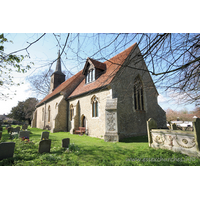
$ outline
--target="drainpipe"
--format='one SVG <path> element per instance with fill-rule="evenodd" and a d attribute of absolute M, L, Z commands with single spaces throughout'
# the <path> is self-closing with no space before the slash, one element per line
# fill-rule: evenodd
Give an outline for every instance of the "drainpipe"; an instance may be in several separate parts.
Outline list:
<path fill-rule="evenodd" d="M 44 102 L 45 106 L 44 113 L 44 130 L 45 128 L 46 116 L 46 102 Z"/>
<path fill-rule="evenodd" d="M 68 133 L 69 131 L 68 126 L 69 112 L 69 100 L 67 100 L 65 99 L 67 104 L 66 109 L 66 122 L 67 120 L 66 125 L 66 129 Z"/>

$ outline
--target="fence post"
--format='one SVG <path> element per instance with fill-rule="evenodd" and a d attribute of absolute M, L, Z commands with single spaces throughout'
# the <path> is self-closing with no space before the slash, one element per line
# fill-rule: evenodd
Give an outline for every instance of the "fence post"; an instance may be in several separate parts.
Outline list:
<path fill-rule="evenodd" d="M 193 122 L 194 131 L 194 135 L 196 144 L 197 151 L 200 151 L 200 118 L 196 118 Z"/>
<path fill-rule="evenodd" d="M 152 140 L 151 129 L 157 129 L 157 123 L 154 119 L 150 118 L 147 122 L 147 127 L 148 139 L 149 147 L 151 147 Z"/>

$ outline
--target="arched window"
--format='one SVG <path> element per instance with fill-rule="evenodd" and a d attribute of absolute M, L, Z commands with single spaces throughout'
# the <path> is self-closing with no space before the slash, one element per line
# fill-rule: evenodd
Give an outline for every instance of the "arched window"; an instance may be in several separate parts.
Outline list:
<path fill-rule="evenodd" d="M 70 120 L 71 122 L 74 115 L 74 109 L 72 103 L 70 106 Z"/>
<path fill-rule="evenodd" d="M 58 103 L 55 104 L 55 109 L 59 108 L 58 107 Z"/>
<path fill-rule="evenodd" d="M 44 121 L 44 108 L 42 108 L 42 121 Z"/>
<path fill-rule="evenodd" d="M 98 117 L 98 98 L 94 95 L 91 100 L 92 106 L 92 117 Z"/>
<path fill-rule="evenodd" d="M 48 122 L 50 122 L 50 118 L 51 114 L 50 105 L 48 108 Z"/>
<path fill-rule="evenodd" d="M 142 82 L 139 76 L 138 75 L 135 79 L 134 84 L 134 102 L 135 110 L 144 110 L 144 102 L 143 91 L 143 87 Z"/>

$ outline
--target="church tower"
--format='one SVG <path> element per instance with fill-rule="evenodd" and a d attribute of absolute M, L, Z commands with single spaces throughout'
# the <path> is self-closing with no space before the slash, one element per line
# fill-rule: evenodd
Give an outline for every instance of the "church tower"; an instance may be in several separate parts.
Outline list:
<path fill-rule="evenodd" d="M 58 53 L 58 58 L 57 60 L 55 72 L 51 75 L 50 91 L 49 93 L 53 92 L 55 89 L 56 88 L 62 83 L 65 81 L 65 74 L 62 73 L 61 68 L 60 53 L 60 49 Z"/>

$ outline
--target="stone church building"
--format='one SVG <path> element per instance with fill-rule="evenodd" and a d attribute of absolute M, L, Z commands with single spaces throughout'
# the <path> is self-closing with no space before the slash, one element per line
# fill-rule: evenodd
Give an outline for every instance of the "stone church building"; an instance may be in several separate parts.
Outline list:
<path fill-rule="evenodd" d="M 149 118 L 152 118 L 156 120 L 160 129 L 166 127 L 166 113 L 158 104 L 157 100 L 158 94 L 154 84 L 143 59 L 137 43 L 135 43 L 127 49 L 111 58 L 103 63 L 88 57 L 82 70 L 70 78 L 65 81 L 65 76 L 61 70 L 60 54 L 58 58 L 55 71 L 51 76 L 51 84 L 49 93 L 36 107 L 32 122 L 32 127 L 44 129 L 49 126 L 51 132 L 67 131 L 74 135 L 80 127 L 85 127 L 85 131 L 88 136 L 101 138 L 107 141 L 118 141 L 122 138 L 147 134 L 147 129 L 146 125 Z"/>

